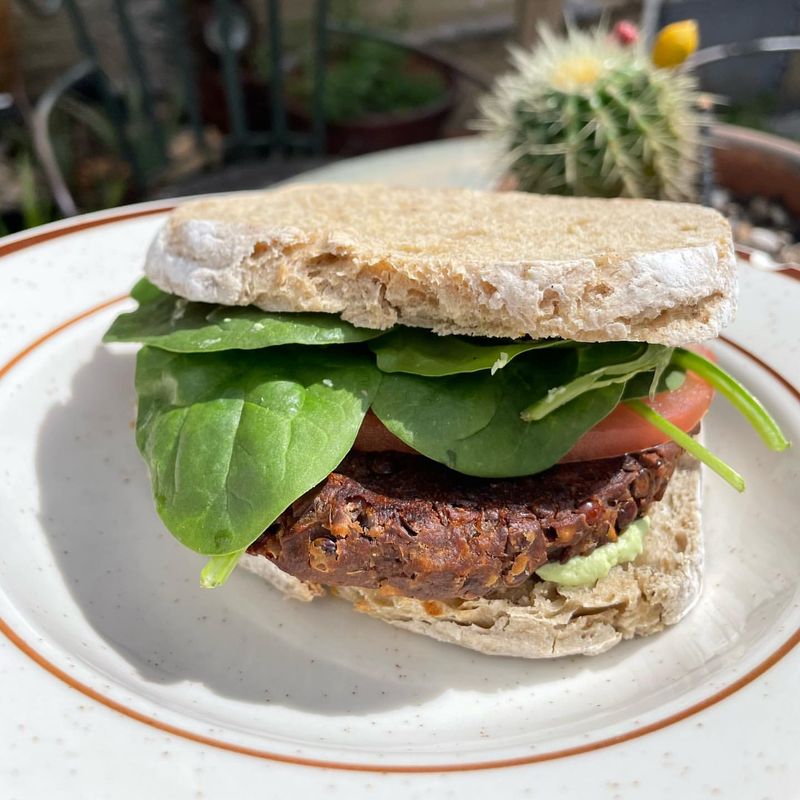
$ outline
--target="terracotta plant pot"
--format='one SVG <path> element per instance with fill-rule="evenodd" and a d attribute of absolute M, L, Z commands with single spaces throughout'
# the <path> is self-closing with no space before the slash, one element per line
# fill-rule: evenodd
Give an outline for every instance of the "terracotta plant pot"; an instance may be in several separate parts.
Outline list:
<path fill-rule="evenodd" d="M 345 122 L 330 122 L 326 124 L 326 151 L 331 154 L 350 156 L 428 141 L 441 138 L 444 124 L 456 105 L 457 95 L 456 73 L 444 63 L 433 57 L 417 52 L 409 52 L 407 68 L 412 71 L 437 73 L 441 78 L 445 87 L 442 96 L 433 102 L 417 108 L 394 112 L 373 114 Z M 308 113 L 299 102 L 290 98 L 288 102 L 290 125 L 302 130 L 310 130 L 311 122 Z"/>
<path fill-rule="evenodd" d="M 780 201 L 793 216 L 800 219 L 800 144 L 784 138 L 737 126 L 724 124 L 715 124 L 711 129 L 712 151 L 717 184 L 740 196 L 759 195 Z"/>

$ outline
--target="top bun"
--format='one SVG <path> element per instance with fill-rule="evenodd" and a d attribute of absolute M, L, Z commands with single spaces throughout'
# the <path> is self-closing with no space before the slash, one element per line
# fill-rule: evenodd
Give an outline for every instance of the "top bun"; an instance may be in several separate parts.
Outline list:
<path fill-rule="evenodd" d="M 634 340 L 675 345 L 712 338 L 731 320 L 735 309 L 735 262 L 730 227 L 719 213 L 696 205 L 642 200 L 567 198 L 511 192 L 485 192 L 461 189 L 414 189 L 367 185 L 307 185 L 256 193 L 191 201 L 173 211 L 150 248 L 145 269 L 153 284 L 186 299 L 228 305 L 254 305 L 268 311 L 337 313 L 357 326 L 382 329 L 398 324 L 428 328 L 440 333 L 500 337 L 556 337 L 584 341 Z"/>

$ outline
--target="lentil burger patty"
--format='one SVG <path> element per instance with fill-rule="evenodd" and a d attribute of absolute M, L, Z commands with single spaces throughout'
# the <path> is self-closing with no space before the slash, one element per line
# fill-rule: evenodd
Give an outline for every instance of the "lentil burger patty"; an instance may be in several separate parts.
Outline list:
<path fill-rule="evenodd" d="M 609 459 L 557 465 L 537 475 L 510 479 L 472 479 L 419 456 L 395 452 L 351 452 L 327 479 L 294 503 L 247 551 L 268 558 L 281 569 L 305 581 L 333 585 L 380 588 L 383 592 L 423 599 L 478 598 L 497 588 L 519 586 L 547 561 L 564 561 L 615 539 L 619 533 L 663 495 L 682 449 L 672 442 L 649 449 Z"/>

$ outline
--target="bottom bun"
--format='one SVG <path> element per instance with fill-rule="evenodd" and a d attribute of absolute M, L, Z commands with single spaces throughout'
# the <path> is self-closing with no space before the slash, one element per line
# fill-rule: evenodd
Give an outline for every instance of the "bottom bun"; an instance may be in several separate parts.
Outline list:
<path fill-rule="evenodd" d="M 680 620 L 695 605 L 701 589 L 703 557 L 700 508 L 701 473 L 699 463 L 684 454 L 661 501 L 650 507 L 651 526 L 645 540 L 645 550 L 635 561 L 615 567 L 592 587 L 571 588 L 547 581 L 532 580 L 512 590 L 504 590 L 479 599 L 436 601 L 384 595 L 379 590 L 350 587 L 326 587 L 331 594 L 351 602 L 355 609 L 406 630 L 488 654 L 533 658 L 542 658 L 580 654 L 599 655 L 624 639 L 653 634 Z M 325 594 L 325 587 L 303 582 L 282 571 L 262 556 L 245 555 L 240 563 L 292 598 L 308 601 Z"/>

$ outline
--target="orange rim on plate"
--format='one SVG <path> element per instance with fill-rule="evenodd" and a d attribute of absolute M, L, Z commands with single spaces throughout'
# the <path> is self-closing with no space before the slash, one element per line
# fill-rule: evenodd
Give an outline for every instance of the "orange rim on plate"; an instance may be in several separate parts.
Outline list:
<path fill-rule="evenodd" d="M 528 765 L 586 753 L 633 740 L 681 721 L 727 698 L 762 675 L 800 643 L 800 629 L 755 667 L 732 683 L 701 701 L 664 718 L 621 734 L 578 746 L 514 758 L 452 764 L 413 765 L 409 764 L 387 765 L 350 763 L 281 754 L 228 742 L 188 731 L 144 714 L 104 695 L 72 677 L 41 654 L 0 618 L 0 633 L 46 671 L 72 688 L 111 709 L 163 732 L 202 744 L 237 753 L 273 761 L 310 767 L 373 773 L 438 773 L 482 770 Z M 0 257 L 55 238 L 105 224 L 169 211 L 173 206 L 133 210 L 82 221 L 37 233 L 0 246 Z M 128 295 L 123 295 L 105 301 L 74 316 L 39 337 L 0 367 L 0 379 L 7 375 L 13 368 L 42 345 L 70 327 L 115 304 L 122 302 Z M 800 404 L 800 391 L 778 372 L 742 346 L 724 337 L 720 337 L 722 341 L 750 359 L 788 390 Z M 793 270 L 780 273 L 800 281 L 800 272 Z"/>

